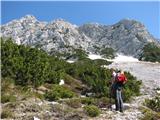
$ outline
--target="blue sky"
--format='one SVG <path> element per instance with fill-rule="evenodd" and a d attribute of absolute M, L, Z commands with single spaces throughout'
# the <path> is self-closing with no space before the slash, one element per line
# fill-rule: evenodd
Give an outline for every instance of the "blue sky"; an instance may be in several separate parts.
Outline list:
<path fill-rule="evenodd" d="M 14 19 L 18 19 L 28 14 L 31 14 L 35 16 L 38 20 L 42 21 L 46 21 L 48 22 L 58 18 L 62 18 L 74 24 L 81 25 L 85 23 L 94 22 L 109 25 L 113 24 L 125 18 L 134 19 L 139 21 L 143 23 L 147 28 L 152 35 L 157 38 L 160 38 L 160 2 L 150 2 L 143 2 L 135 2 L 137 1 L 131 2 L 127 1 L 123 2 L 109 2 L 105 1 L 101 2 L 81 2 L 83 1 L 77 2 L 62 2 L 47 1 L 49 2 L 41 1 L 30 1 L 26 2 L 18 1 L 11 2 L 7 1 L 4 1 L 0 4 L 2 5 L 1 12 L 1 24 L 4 24 Z"/>

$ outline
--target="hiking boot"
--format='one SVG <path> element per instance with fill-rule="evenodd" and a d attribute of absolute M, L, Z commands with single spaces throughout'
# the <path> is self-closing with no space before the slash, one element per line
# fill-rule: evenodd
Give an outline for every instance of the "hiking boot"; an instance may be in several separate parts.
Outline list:
<path fill-rule="evenodd" d="M 123 113 L 123 110 L 120 110 L 121 113 Z"/>
<path fill-rule="evenodd" d="M 119 109 L 117 108 L 115 108 L 115 111 L 119 111 Z"/>

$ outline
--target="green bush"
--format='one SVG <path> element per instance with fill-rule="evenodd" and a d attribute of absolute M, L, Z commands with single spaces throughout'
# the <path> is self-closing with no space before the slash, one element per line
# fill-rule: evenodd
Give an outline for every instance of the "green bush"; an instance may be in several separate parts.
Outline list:
<path fill-rule="evenodd" d="M 42 50 L 36 48 L 32 48 L 28 46 L 18 45 L 14 44 L 12 39 L 5 40 L 1 37 L 1 50 L 2 60 L 1 64 L 2 72 L 2 78 L 11 78 L 16 85 L 25 86 L 30 86 L 34 88 L 44 84 L 58 84 L 60 79 L 64 78 L 66 84 L 70 85 L 74 90 L 79 92 L 83 89 L 82 86 L 83 84 L 87 89 L 88 91 L 93 93 L 97 97 L 107 97 L 109 94 L 109 83 L 111 79 L 111 70 L 107 69 L 101 67 L 102 64 L 110 64 L 106 61 L 102 60 L 91 60 L 87 58 L 85 52 L 78 49 L 74 51 L 81 58 L 77 62 L 70 64 L 63 60 L 57 57 L 51 56 Z M 126 72 L 128 81 L 124 89 L 125 100 L 128 100 L 131 96 L 139 94 L 140 82 L 136 80 L 133 76 Z M 52 91 L 45 93 L 45 97 L 51 100 L 56 100 L 60 98 L 69 98 L 74 96 L 70 89 L 68 93 L 65 88 L 61 87 L 54 87 Z M 10 90 L 10 87 L 6 88 Z"/>
<path fill-rule="evenodd" d="M 15 102 L 16 101 L 16 97 L 13 95 L 6 95 L 2 94 L 1 99 L 2 104 L 3 103 L 10 102 Z"/>
<path fill-rule="evenodd" d="M 155 111 L 158 112 L 160 111 L 160 96 L 156 96 L 155 98 L 151 99 L 146 99 L 145 102 L 146 106 Z"/>
<path fill-rule="evenodd" d="M 10 91 L 12 91 L 12 89 L 14 86 L 14 80 L 9 78 L 3 78 L 2 76 L 1 81 L 1 92 L 4 93 Z"/>
<path fill-rule="evenodd" d="M 112 103 L 110 103 L 111 101 L 113 104 L 113 100 L 110 101 L 110 99 L 106 97 L 103 97 L 98 99 L 96 105 L 97 103 L 97 106 L 101 107 L 99 108 L 104 108 L 109 107 L 107 106 Z"/>
<path fill-rule="evenodd" d="M 159 120 L 160 118 L 160 113 L 157 112 L 157 113 L 151 110 L 152 109 L 144 108 L 143 107 L 139 109 L 142 111 L 142 112 L 144 116 L 139 120 Z"/>
<path fill-rule="evenodd" d="M 146 112 L 148 113 L 145 113 L 144 117 L 140 119 L 143 120 L 159 120 L 160 119 L 160 115 L 150 112 Z"/>
<path fill-rule="evenodd" d="M 100 52 L 101 55 L 104 55 L 102 56 L 106 58 L 113 59 L 115 57 L 115 53 L 114 49 L 110 48 L 103 48 Z"/>
<path fill-rule="evenodd" d="M 74 49 L 73 47 L 73 51 L 75 51 L 71 54 L 69 54 L 63 55 L 67 58 L 65 59 L 71 59 L 69 58 L 75 59 L 82 60 L 86 58 L 88 57 L 86 56 L 88 56 L 84 50 L 80 49 Z"/>
<path fill-rule="evenodd" d="M 94 98 L 88 97 L 83 97 L 85 98 L 81 98 L 81 103 L 87 105 L 91 105 L 95 104 L 96 100 Z"/>
<path fill-rule="evenodd" d="M 90 88 L 90 92 L 95 93 L 95 96 L 100 97 L 108 97 L 109 95 L 109 88 L 110 84 L 109 83 L 111 79 L 111 70 L 107 69 L 105 69 L 94 63 L 94 61 L 87 59 L 79 61 L 78 61 L 74 63 L 66 69 L 67 74 L 68 74 L 79 80 L 80 80 Z M 124 89 L 124 100 L 127 101 L 132 97 L 130 96 L 135 96 L 140 94 L 140 89 L 141 81 L 136 81 L 138 80 L 129 73 L 127 72 L 125 73 L 128 79 L 128 81 L 125 86 Z"/>
<path fill-rule="evenodd" d="M 80 108 L 81 106 L 81 100 L 79 99 L 71 99 L 66 101 L 67 105 L 68 105 L 73 108 Z"/>
<path fill-rule="evenodd" d="M 141 60 L 155 62 L 160 62 L 160 47 L 159 47 L 154 43 L 149 43 L 144 46 L 142 54 L 141 54 L 139 59 Z"/>
<path fill-rule="evenodd" d="M 98 66 L 104 65 L 108 65 L 112 63 L 113 62 L 106 61 L 108 60 L 99 59 L 95 59 L 97 60 L 93 60 L 94 64 Z"/>
<path fill-rule="evenodd" d="M 16 100 L 16 98 L 14 94 L 13 95 L 14 84 L 13 80 L 9 78 L 3 79 L 5 78 L 1 78 L 1 101 L 2 103 L 11 102 L 15 102 Z"/>
<path fill-rule="evenodd" d="M 74 78 L 71 76 L 67 74 L 65 74 L 63 80 L 64 78 L 65 84 L 72 85 L 73 81 L 74 83 Z"/>
<path fill-rule="evenodd" d="M 84 107 L 84 109 L 87 115 L 89 115 L 91 117 L 95 117 L 99 115 L 100 113 L 100 112 L 99 108 L 93 105 L 88 105 Z"/>
<path fill-rule="evenodd" d="M 123 92 L 124 101 L 129 101 L 132 96 L 136 96 L 140 95 L 140 87 L 142 83 L 141 81 L 135 80 L 137 79 L 128 72 L 125 72 L 125 74 L 128 80 L 124 86 L 124 88 L 122 92 Z"/>
<path fill-rule="evenodd" d="M 45 98 L 51 101 L 58 100 L 61 98 L 71 98 L 75 96 L 74 92 L 73 92 L 67 88 L 63 86 L 55 85 L 53 85 L 51 91 L 47 92 L 44 96 Z"/>
<path fill-rule="evenodd" d="M 76 49 L 74 50 L 75 52 L 74 56 L 76 57 L 77 56 L 79 60 L 80 60 L 84 59 L 88 56 L 84 50 L 80 49 Z"/>
<path fill-rule="evenodd" d="M 12 79 L 13 79 L 16 84 L 16 85 L 20 85 L 24 86 L 31 85 L 35 87 L 37 87 L 41 85 L 46 82 L 56 84 L 54 83 L 59 83 L 59 81 L 63 72 L 64 72 L 64 68 L 70 64 L 66 62 L 63 60 L 59 60 L 61 59 L 51 56 L 50 56 L 45 52 L 36 48 L 28 47 L 30 46 L 19 45 L 15 44 L 12 39 L 5 39 L 1 38 L 1 58 L 2 58 L 1 62 L 1 66 L 2 70 L 1 69 L 2 77 L 4 78 L 8 77 Z"/>
<path fill-rule="evenodd" d="M 93 90 L 90 90 L 94 93 L 96 93 L 98 95 L 105 95 L 106 91 L 107 83 L 108 80 L 108 83 L 111 78 L 109 74 L 108 73 L 109 70 L 106 70 L 100 66 L 95 64 L 92 60 L 86 59 L 85 60 L 81 60 L 74 63 L 68 68 L 66 70 L 67 74 L 68 74 L 79 80 L 80 80 L 90 88 Z"/>
<path fill-rule="evenodd" d="M 8 108 L 3 108 L 2 111 L 1 115 L 1 119 L 9 118 L 13 118 L 13 116 L 14 116 L 12 111 Z"/>

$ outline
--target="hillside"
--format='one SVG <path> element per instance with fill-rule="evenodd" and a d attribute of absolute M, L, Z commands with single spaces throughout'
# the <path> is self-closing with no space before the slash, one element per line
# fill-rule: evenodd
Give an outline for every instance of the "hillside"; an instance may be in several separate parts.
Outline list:
<path fill-rule="evenodd" d="M 2 89 L 1 93 L 2 111 L 2 118 L 14 119 L 23 120 L 33 119 L 33 117 L 37 117 L 41 119 L 47 118 L 48 119 L 66 119 L 70 120 L 75 118 L 76 119 L 90 119 L 90 117 L 94 117 L 98 116 L 101 112 L 101 108 L 107 108 L 111 104 L 109 101 L 109 91 L 111 76 L 111 70 L 101 67 L 103 65 L 107 65 L 111 63 L 107 61 L 99 59 L 92 60 L 84 56 L 79 59 L 73 63 L 67 63 L 66 61 L 54 56 L 49 55 L 44 51 L 34 48 L 27 46 L 14 44 L 12 39 L 5 40 L 1 37 L 1 42 L 2 60 L 1 64 L 2 68 Z M 128 79 L 128 83 L 124 89 L 125 93 L 124 100 L 128 101 L 132 98 L 130 97 L 139 95 L 141 82 L 129 73 L 126 73 Z"/>
<path fill-rule="evenodd" d="M 0 35 L 1 39 L 1 84 L 1 104 L 2 108 L 1 115 L 1 119 L 30 120 L 46 120 L 83 120 L 135 120 L 155 120 L 160 119 L 160 97 L 159 99 L 160 81 L 159 77 L 160 71 L 160 43 L 149 33 L 147 29 L 142 23 L 135 20 L 124 19 L 112 25 L 104 25 L 97 23 L 88 23 L 78 26 L 62 19 L 58 19 L 50 22 L 44 22 L 37 20 L 33 15 L 27 15 L 19 19 L 11 21 L 8 23 L 1 26 L 1 31 Z M 112 97 L 110 100 L 110 83 L 112 71 L 111 67 L 117 70 L 124 70 L 128 80 L 123 89 L 123 96 L 125 109 L 124 113 L 119 113 L 114 110 L 114 101 Z M 111 104 L 113 109 L 110 109 Z"/>

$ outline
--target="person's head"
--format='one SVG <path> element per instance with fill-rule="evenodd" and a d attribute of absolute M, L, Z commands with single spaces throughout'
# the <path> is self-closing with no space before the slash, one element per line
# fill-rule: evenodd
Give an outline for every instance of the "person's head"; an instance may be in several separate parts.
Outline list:
<path fill-rule="evenodd" d="M 111 71 L 112 77 L 115 77 L 116 76 L 116 72 L 112 67 Z"/>
<path fill-rule="evenodd" d="M 124 74 L 124 71 L 121 71 L 121 74 Z"/>

